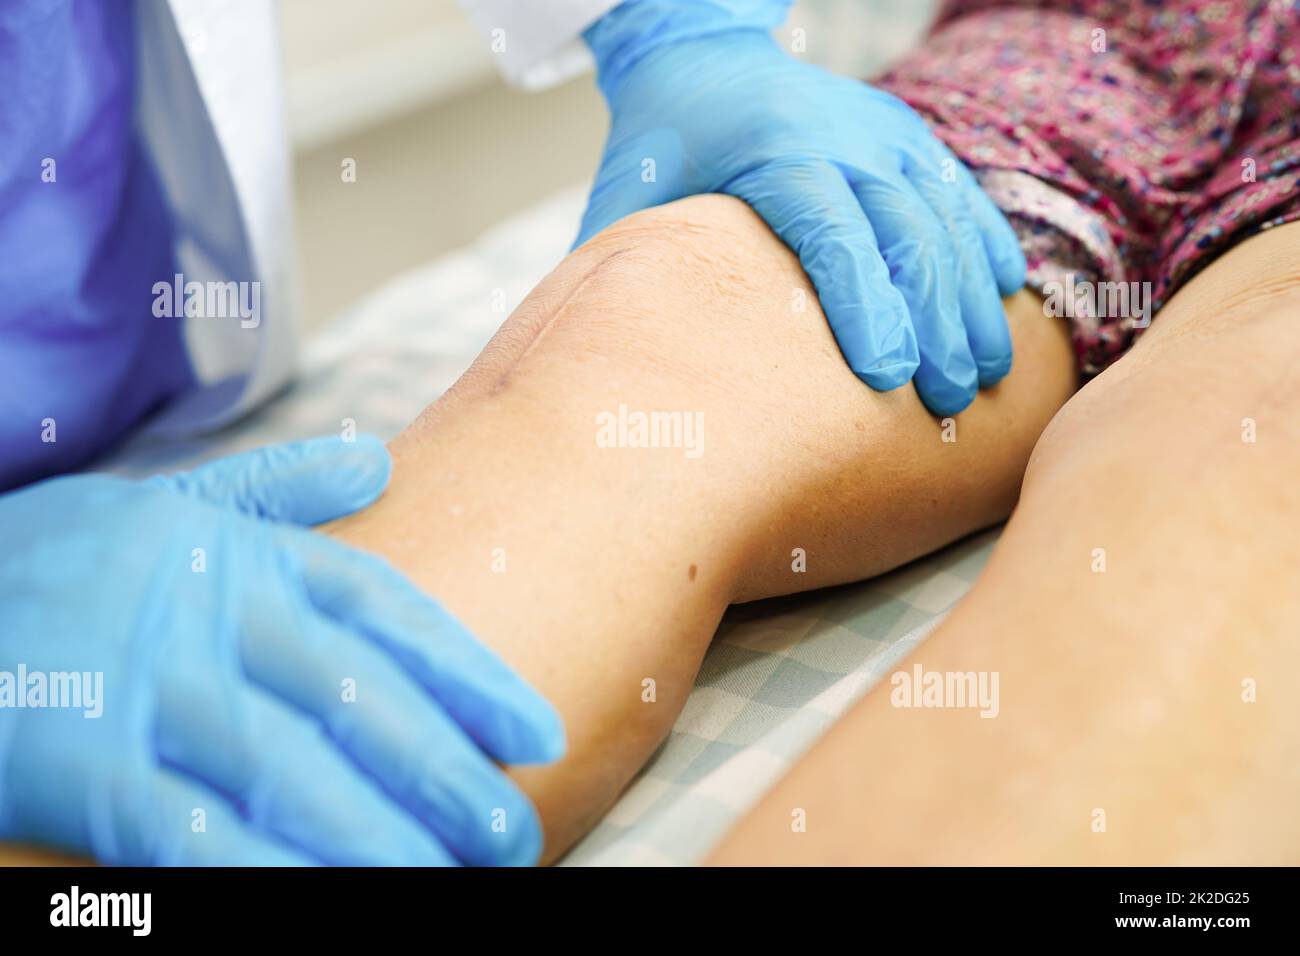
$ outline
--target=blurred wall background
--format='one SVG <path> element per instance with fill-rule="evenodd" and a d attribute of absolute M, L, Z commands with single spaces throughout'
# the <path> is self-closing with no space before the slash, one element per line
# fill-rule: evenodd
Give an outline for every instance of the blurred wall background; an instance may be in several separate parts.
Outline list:
<path fill-rule="evenodd" d="M 589 74 L 539 94 L 508 90 L 498 79 L 489 48 L 453 0 L 280 0 L 289 122 L 293 144 L 297 227 L 305 326 L 314 328 L 387 279 L 468 242 L 490 226 L 563 187 L 589 180 L 598 161 L 606 127 L 605 106 Z M 800 0 L 779 36 L 799 26 L 806 31 L 808 59 L 849 74 L 866 76 L 906 50 L 924 32 L 938 0 Z M 345 157 L 356 161 L 356 182 L 344 183 L 339 173 Z"/>

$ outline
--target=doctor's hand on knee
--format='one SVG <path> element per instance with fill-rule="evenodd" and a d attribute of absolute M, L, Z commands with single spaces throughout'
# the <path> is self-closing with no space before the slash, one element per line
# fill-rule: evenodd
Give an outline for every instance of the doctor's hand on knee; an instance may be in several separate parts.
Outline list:
<path fill-rule="evenodd" d="M 365 507 L 383 493 L 391 467 L 381 442 L 365 435 L 352 444 L 333 438 L 267 448 L 184 473 L 140 482 L 93 475 L 58 478 L 0 497 L 5 546 L 0 558 L 0 603 L 6 610 L 0 641 L 0 697 L 11 696 L 0 709 L 0 839 L 56 846 L 110 863 L 247 864 L 529 864 L 541 853 L 541 831 L 532 805 L 495 764 L 549 762 L 564 752 L 564 731 L 555 710 L 451 617 L 385 563 L 306 528 Z"/>
<path fill-rule="evenodd" d="M 1022 288 L 1027 268 L 1015 234 L 972 175 L 906 104 L 891 95 L 810 65 L 783 51 L 768 33 L 783 21 L 790 0 L 624 0 L 584 34 L 598 64 L 598 80 L 611 111 L 611 131 L 579 235 L 579 244 L 631 212 L 698 193 L 721 192 L 745 200 L 799 257 L 816 290 L 844 357 L 858 378 L 877 390 L 889 390 L 913 381 L 922 400 L 936 415 L 956 414 L 968 405 L 980 387 L 992 386 L 1009 372 L 1013 350 L 1001 298 Z"/>

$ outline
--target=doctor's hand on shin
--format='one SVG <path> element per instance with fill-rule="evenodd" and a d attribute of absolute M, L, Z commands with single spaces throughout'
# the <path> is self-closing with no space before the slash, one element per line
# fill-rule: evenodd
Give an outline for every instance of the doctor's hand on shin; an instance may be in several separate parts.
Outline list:
<path fill-rule="evenodd" d="M 1011 367 L 1012 347 L 1001 298 L 1024 286 L 1026 265 L 1015 234 L 971 174 L 905 103 L 882 91 L 802 62 L 779 47 L 769 34 L 784 18 L 790 0 L 626 0 L 585 32 L 611 112 L 611 131 L 580 233 L 579 243 L 631 212 L 698 193 L 723 192 L 746 201 L 797 255 L 813 283 L 842 352 L 855 374 L 873 388 L 888 391 L 914 379 L 920 399 L 937 415 L 955 414 L 967 406 L 979 389 L 999 381 Z"/>
<path fill-rule="evenodd" d="M 492 761 L 527 763 L 555 760 L 564 750 L 563 729 L 555 710 L 445 612 L 385 563 L 304 528 L 358 510 L 379 497 L 391 465 L 380 441 L 365 436 L 350 444 L 334 438 L 274 447 L 218 461 L 194 471 L 140 482 L 92 475 L 52 479 L 0 498 L 4 545 L 0 560 L 0 670 L 12 674 L 10 698 L 0 710 L 0 840 L 49 845 L 117 864 L 524 864 L 536 862 L 543 839 L 533 806 Z M 67 699 L 74 673 L 80 700 Z"/>

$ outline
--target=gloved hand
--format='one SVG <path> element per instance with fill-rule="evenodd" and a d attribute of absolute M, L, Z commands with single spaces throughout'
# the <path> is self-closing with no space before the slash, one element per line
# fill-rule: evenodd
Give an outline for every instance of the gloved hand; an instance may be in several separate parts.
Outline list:
<path fill-rule="evenodd" d="M 1011 366 L 1011 341 L 1000 297 L 1024 286 L 1026 264 L 1013 231 L 970 174 L 906 104 L 887 93 L 807 64 L 783 51 L 768 33 L 783 20 L 790 0 L 625 0 L 583 35 L 598 61 L 598 79 L 611 111 L 611 133 L 579 235 L 579 243 L 633 211 L 698 193 L 726 193 L 746 201 L 796 253 L 818 292 L 824 311 L 848 364 L 859 378 L 877 390 L 893 389 L 914 378 L 921 399 L 937 415 L 952 415 L 969 405 L 978 388 L 1001 380 Z"/>
<path fill-rule="evenodd" d="M 331 438 L 265 449 L 181 474 L 139 482 L 94 475 L 54 478 L 0 498 L 0 839 L 52 845 L 117 864 L 348 864 L 533 863 L 542 837 L 534 809 L 489 758 L 517 764 L 553 760 L 563 752 L 563 729 L 554 710 L 452 618 L 385 563 L 303 528 L 362 508 L 383 492 L 391 465 L 382 444 L 367 435 L 350 444 Z M 81 707 L 49 707 L 74 702 L 51 674 L 80 674 Z"/>

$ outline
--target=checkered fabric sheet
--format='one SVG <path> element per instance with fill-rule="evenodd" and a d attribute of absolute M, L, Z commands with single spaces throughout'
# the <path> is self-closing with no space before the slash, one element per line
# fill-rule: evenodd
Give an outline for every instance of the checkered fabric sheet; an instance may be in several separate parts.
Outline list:
<path fill-rule="evenodd" d="M 830 724 L 909 652 L 971 585 L 995 538 L 987 533 L 868 583 L 732 608 L 723 621 L 693 691 L 670 736 L 607 817 L 564 861 L 568 864 L 689 864 L 701 860 L 729 827 Z M 361 303 L 308 345 L 297 384 L 253 415 L 212 439 L 165 446 L 136 439 L 96 468 L 134 476 L 192 466 L 208 459 L 276 442 L 339 432 L 345 417 L 387 440 L 403 428 L 465 369 L 511 309 L 561 258 L 586 196 L 576 188 L 563 193 L 490 232 L 471 247 L 401 277 Z"/>
<path fill-rule="evenodd" d="M 996 534 L 991 532 L 972 537 L 937 554 L 869 582 L 731 608 L 723 620 L 687 702 L 667 739 L 605 819 L 565 858 L 567 865 L 682 865 L 700 862 L 733 824 L 830 725 L 920 643 L 971 585 L 991 550 Z"/>

